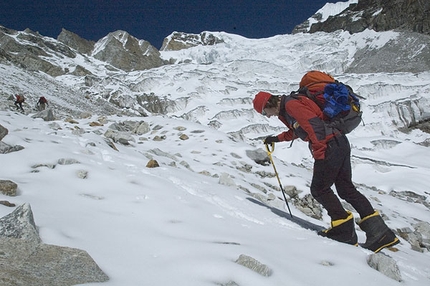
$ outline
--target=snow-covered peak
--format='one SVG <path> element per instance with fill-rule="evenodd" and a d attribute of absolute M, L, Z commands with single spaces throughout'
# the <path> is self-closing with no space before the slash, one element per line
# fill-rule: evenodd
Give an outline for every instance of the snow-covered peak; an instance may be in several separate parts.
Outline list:
<path fill-rule="evenodd" d="M 337 15 L 343 11 L 347 8 L 352 4 L 354 4 L 358 3 L 358 0 L 348 0 L 347 2 L 343 1 L 335 3 L 327 3 L 320 9 L 314 14 L 319 16 L 318 17 L 311 17 L 307 20 L 309 20 L 309 26 L 310 26 L 314 23 L 318 22 L 322 22 L 326 20 L 331 16 L 333 16 Z"/>
<path fill-rule="evenodd" d="M 293 33 L 301 33 L 310 31 L 312 25 L 316 23 L 323 22 L 331 16 L 335 16 L 339 14 L 347 8 L 352 4 L 358 3 L 358 0 L 351 0 L 347 1 L 343 1 L 335 3 L 327 3 L 304 22 L 298 25 L 294 28 Z"/>

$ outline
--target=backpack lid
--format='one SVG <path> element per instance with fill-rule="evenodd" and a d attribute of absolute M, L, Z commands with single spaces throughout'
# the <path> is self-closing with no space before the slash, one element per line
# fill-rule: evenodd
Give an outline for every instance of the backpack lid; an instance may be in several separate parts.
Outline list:
<path fill-rule="evenodd" d="M 334 83 L 335 79 L 330 75 L 326 73 L 319 71 L 314 70 L 306 73 L 302 78 L 299 85 L 300 88 L 307 87 L 310 92 L 323 91 L 325 86 L 329 83 Z"/>

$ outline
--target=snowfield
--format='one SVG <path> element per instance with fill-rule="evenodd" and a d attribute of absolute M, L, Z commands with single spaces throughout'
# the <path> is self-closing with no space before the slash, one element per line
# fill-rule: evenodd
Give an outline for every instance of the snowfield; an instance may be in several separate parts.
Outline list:
<path fill-rule="evenodd" d="M 41 73 L 27 71 L 5 63 L 0 63 L 1 93 L 0 123 L 10 131 L 2 141 L 12 146 L 21 145 L 24 150 L 0 155 L 0 179 L 17 182 L 19 194 L 15 197 L 0 195 L 0 199 L 19 205 L 29 202 L 43 243 L 84 249 L 111 279 L 102 285 L 116 286 L 153 285 L 199 286 L 206 285 L 336 285 L 347 284 L 352 286 L 389 285 L 427 286 L 430 282 L 430 255 L 428 250 L 415 251 L 403 237 L 397 252 L 383 251 L 397 262 L 403 281 L 398 282 L 369 267 L 365 262 L 371 251 L 323 238 L 251 201 L 252 197 L 270 199 L 272 206 L 287 212 L 272 166 L 259 165 L 247 156 L 247 151 L 265 150 L 261 139 L 285 130 L 280 121 L 263 117 L 252 110 L 252 99 L 260 89 L 281 95 L 296 90 L 299 80 L 307 70 L 318 69 L 332 73 L 336 78 L 350 85 L 363 97 L 364 123 L 348 136 L 352 146 L 353 179 L 359 189 L 384 216 L 388 226 L 394 229 L 414 229 L 414 223 L 430 221 L 429 196 L 430 134 L 407 127 L 429 119 L 430 73 L 344 73 L 357 51 L 365 46 L 377 48 L 397 37 L 398 33 L 365 31 L 354 35 L 345 32 L 285 35 L 264 39 L 249 39 L 221 32 L 214 34 L 224 40 L 223 44 L 193 48 L 174 52 L 161 52 L 165 59 L 177 59 L 176 64 L 149 70 L 129 73 L 108 71 L 95 59 L 51 57 L 56 64 L 73 69 L 78 63 L 97 76 L 99 81 L 90 86 L 85 86 L 85 78 L 68 75 L 53 78 Z M 291 147 L 289 142 L 276 144 L 273 156 L 283 186 L 296 186 L 302 197 L 309 192 L 313 161 L 306 144 L 297 139 Z M 107 145 L 105 133 L 112 124 L 126 121 L 146 122 L 150 131 L 140 135 L 132 134 L 128 145 L 115 143 L 117 151 Z M 137 96 L 150 93 L 170 101 L 165 114 L 151 114 L 147 117 L 138 116 Z M 46 96 L 59 120 L 48 122 L 32 117 L 36 112 L 33 107 L 40 96 Z M 271 269 L 271 275 L 266 277 L 234 262 L 243 254 L 252 257 Z M 321 221 L 308 217 L 290 203 L 292 214 L 328 228 L 330 220 L 325 211 Z M 25 114 L 16 111 L 9 96 L 19 92 L 26 94 Z M 121 115 L 118 108 L 106 103 L 106 95 L 117 94 L 130 116 Z M 159 168 L 146 168 L 149 159 L 158 160 Z M 13 210 L 0 205 L 0 217 L 8 214 Z M 365 241 L 364 233 L 356 227 L 360 243 Z M 90 122 L 102 122 L 101 126 L 90 126 Z M 65 120 L 68 115 L 76 121 Z"/>

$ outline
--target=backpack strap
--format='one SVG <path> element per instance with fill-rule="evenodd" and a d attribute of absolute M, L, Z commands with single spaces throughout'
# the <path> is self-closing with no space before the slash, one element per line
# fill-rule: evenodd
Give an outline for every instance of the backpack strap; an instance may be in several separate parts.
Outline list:
<path fill-rule="evenodd" d="M 298 137 L 297 133 L 296 132 L 295 123 L 297 122 L 295 118 L 293 118 L 290 114 L 286 112 L 285 106 L 288 100 L 299 100 L 299 95 L 301 95 L 297 92 L 294 91 L 289 94 L 291 95 L 285 95 L 281 96 L 280 108 L 279 115 L 284 118 L 287 123 L 289 124 L 289 128 L 293 130 L 294 134 Z M 291 148 L 295 140 L 294 136 L 288 148 Z"/>

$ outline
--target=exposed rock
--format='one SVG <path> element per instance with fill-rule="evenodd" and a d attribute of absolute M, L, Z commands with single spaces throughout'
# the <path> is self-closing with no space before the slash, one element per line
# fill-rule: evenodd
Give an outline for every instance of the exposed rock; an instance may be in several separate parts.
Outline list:
<path fill-rule="evenodd" d="M 16 193 L 18 185 L 15 183 L 9 180 L 0 180 L 0 193 L 1 193 L 8 196 L 16 196 L 17 193 Z"/>
<path fill-rule="evenodd" d="M 190 138 L 185 134 L 181 134 L 179 138 L 179 139 L 183 140 L 187 140 Z"/>
<path fill-rule="evenodd" d="M 235 167 L 239 170 L 247 173 L 251 173 L 253 166 L 249 164 L 244 163 L 243 165 Z"/>
<path fill-rule="evenodd" d="M 181 161 L 180 164 L 181 165 L 185 167 L 189 170 L 194 172 L 189 164 L 185 161 Z"/>
<path fill-rule="evenodd" d="M 317 32 L 325 32 L 330 33 L 339 30 L 349 31 L 351 33 L 357 33 L 362 32 L 367 29 L 371 29 L 379 32 L 395 30 L 400 32 L 399 37 L 395 40 L 390 41 L 381 48 L 375 48 L 371 46 L 367 46 L 360 50 L 358 50 L 354 56 L 354 62 L 344 71 L 350 73 L 401 72 L 421 72 L 430 70 L 430 48 L 428 44 L 430 40 L 430 19 L 428 16 L 430 12 L 430 1 L 420 1 L 400 0 L 396 1 L 388 0 L 360 0 L 358 3 L 352 4 L 343 11 L 326 19 L 322 20 L 322 15 L 318 13 L 312 16 L 312 26 L 309 27 L 310 22 L 308 20 L 294 28 L 293 33 L 306 32 L 314 33 Z"/>
<path fill-rule="evenodd" d="M 301 211 L 308 216 L 312 217 L 313 218 L 321 220 L 322 219 L 323 211 L 322 207 L 310 194 L 306 194 L 303 198 L 297 198 L 293 200 L 294 205 Z"/>
<path fill-rule="evenodd" d="M 405 228 L 397 229 L 397 234 L 398 232 L 399 236 L 406 240 L 411 245 L 411 249 L 412 249 L 419 252 L 423 252 L 425 250 L 421 248 L 422 237 L 420 233 L 413 230 L 407 227 Z"/>
<path fill-rule="evenodd" d="M 413 225 L 414 230 L 408 227 L 397 229 L 399 236 L 406 240 L 410 243 L 412 249 L 419 252 L 430 251 L 430 224 L 427 222 L 420 222 Z"/>
<path fill-rule="evenodd" d="M 82 250 L 43 244 L 40 238 L 35 225 L 31 208 L 29 204 L 23 204 L 10 214 L 0 219 L 0 266 L 2 270 L 0 274 L 1 285 L 7 286 L 20 285 L 31 285 L 64 286 L 97 282 L 107 282 L 109 278 L 86 252 Z"/>
<path fill-rule="evenodd" d="M 430 223 L 428 222 L 423 222 L 425 221 L 414 224 L 415 231 L 421 234 L 421 238 L 422 238 L 421 244 L 422 246 L 427 248 L 428 251 L 430 251 Z"/>
<path fill-rule="evenodd" d="M 37 44 L 37 46 L 41 47 L 45 50 L 49 50 L 47 51 L 63 56 L 71 58 L 75 58 L 76 57 L 76 53 L 72 51 L 69 47 L 59 42 L 52 41 L 47 39 L 39 34 L 38 32 L 34 32 L 29 29 L 27 29 L 23 32 L 18 33 L 17 38 L 20 39 L 36 44 Z"/>
<path fill-rule="evenodd" d="M 143 121 L 125 121 L 121 122 L 118 122 L 114 123 L 109 126 L 109 129 L 115 130 L 121 132 L 128 132 L 140 135 L 147 133 L 150 131 L 150 127 L 148 123 Z"/>
<path fill-rule="evenodd" d="M 60 130 L 62 129 L 60 125 L 56 122 L 53 122 L 49 124 L 49 127 L 54 130 Z"/>
<path fill-rule="evenodd" d="M 8 202 L 10 201 L 3 200 L 1 202 L 0 200 L 0 204 L 4 205 L 8 207 L 14 207 L 17 206 L 13 203 Z"/>
<path fill-rule="evenodd" d="M 0 266 L 2 270 L 0 273 L 0 280 L 3 286 L 26 285 L 65 286 L 109 281 L 109 277 L 101 270 L 88 253 L 82 250 L 71 248 L 42 244 L 33 245 L 24 240 L 8 238 L 0 239 L 0 249 L 3 255 L 0 261 Z"/>
<path fill-rule="evenodd" d="M 0 142 L 8 133 L 8 129 L 4 127 L 0 124 Z"/>
<path fill-rule="evenodd" d="M 5 154 L 22 150 L 25 147 L 18 145 L 12 146 L 3 142 L 4 141 L 0 141 L 0 154 Z"/>
<path fill-rule="evenodd" d="M 340 29 L 355 33 L 363 31 L 366 29 L 372 29 L 376 31 L 385 31 L 398 29 L 430 35 L 430 19 L 428 16 L 430 13 L 430 1 L 421 1 L 399 0 L 395 1 L 389 0 L 361 0 L 355 4 L 351 4 L 348 8 L 337 15 L 331 16 L 323 22 L 319 22 L 312 25 L 310 29 L 310 33 L 319 31 L 332 32 Z"/>
<path fill-rule="evenodd" d="M 29 204 L 23 204 L 15 209 L 13 212 L 1 218 L 0 219 L 0 237 L 6 237 L 19 239 L 23 239 L 33 244 L 37 244 L 41 242 L 34 220 L 33 215 L 31 208 Z"/>
<path fill-rule="evenodd" d="M 400 271 L 398 266 L 395 260 L 388 256 L 384 254 L 379 252 L 380 253 L 374 253 L 368 256 L 367 258 L 367 262 L 369 266 L 385 275 L 390 278 L 400 282 L 402 279 Z"/>
<path fill-rule="evenodd" d="M 77 160 L 72 158 L 62 158 L 58 160 L 58 164 L 61 165 L 66 165 L 79 164 L 81 163 Z"/>
<path fill-rule="evenodd" d="M 104 125 L 99 122 L 94 121 L 92 122 L 91 123 L 90 121 L 89 126 L 94 127 L 99 127 Z"/>
<path fill-rule="evenodd" d="M 77 76 L 89 76 L 93 74 L 90 71 L 79 65 L 77 65 L 75 69 L 71 74 Z"/>
<path fill-rule="evenodd" d="M 152 93 L 148 94 L 145 94 L 137 96 L 136 99 L 139 105 L 140 105 L 148 111 L 155 114 L 166 114 L 171 111 L 176 110 L 177 102 L 177 101 L 170 100 L 166 98 L 161 98 Z"/>
<path fill-rule="evenodd" d="M 162 141 L 166 139 L 166 136 L 164 135 L 161 136 L 157 135 L 155 137 L 154 135 L 153 141 Z"/>
<path fill-rule="evenodd" d="M 428 202 L 427 201 L 427 197 L 423 195 L 417 194 L 411 191 L 399 191 L 401 192 L 395 191 L 394 190 L 389 192 L 390 195 L 399 199 L 402 200 L 415 203 L 421 204 L 425 206 L 429 209 L 430 209 L 430 203 Z"/>
<path fill-rule="evenodd" d="M 65 122 L 73 124 L 79 124 L 79 122 L 70 117 L 68 117 L 64 119 L 64 123 Z"/>
<path fill-rule="evenodd" d="M 148 123 L 143 121 L 138 123 L 137 123 L 133 129 L 132 130 L 133 133 L 138 135 L 142 135 L 149 132 L 150 131 L 150 127 Z"/>
<path fill-rule="evenodd" d="M 175 155 L 171 154 L 172 153 L 165 152 L 157 148 L 155 148 L 148 151 L 148 152 L 157 156 L 161 156 L 169 158 L 175 161 L 177 161 L 178 160 Z"/>
<path fill-rule="evenodd" d="M 291 185 L 285 185 L 287 186 L 283 186 L 283 188 L 285 192 L 289 197 L 295 199 L 293 198 L 298 198 L 298 196 L 301 192 L 295 187 L 297 186 Z"/>
<path fill-rule="evenodd" d="M 2 38 L 0 33 L 0 37 L 2 40 L 1 46 L 2 48 L 8 56 L 9 60 L 15 64 L 24 68 L 30 71 L 41 71 L 46 73 L 52 76 L 56 76 L 64 74 L 64 72 L 62 68 L 54 65 L 43 59 L 39 56 L 47 57 L 49 56 L 43 49 L 35 45 L 25 45 L 21 44 L 13 38 L 8 36 Z M 32 36 L 32 40 L 43 47 L 46 47 L 43 42 L 36 40 L 35 41 L 36 37 Z M 25 38 L 22 32 L 20 38 Z"/>
<path fill-rule="evenodd" d="M 192 47 L 200 45 L 213 45 L 223 43 L 223 40 L 217 37 L 212 34 L 207 32 L 203 32 L 199 34 L 190 34 L 179 32 L 173 32 L 170 36 L 165 38 L 163 42 L 162 46 L 160 50 L 163 51 L 175 51 Z"/>
<path fill-rule="evenodd" d="M 180 131 L 185 131 L 187 128 L 183 126 L 179 126 L 175 127 L 172 129 Z"/>
<path fill-rule="evenodd" d="M 130 141 L 133 142 L 135 142 L 135 140 L 129 133 L 125 132 L 116 131 L 111 129 L 109 129 L 105 132 L 104 136 L 107 138 L 112 139 L 115 143 L 119 143 L 123 145 L 130 145 Z"/>
<path fill-rule="evenodd" d="M 119 151 L 113 142 L 107 138 L 104 139 L 108 146 L 115 150 L 115 151 Z"/>
<path fill-rule="evenodd" d="M 268 266 L 249 256 L 242 254 L 241 254 L 237 260 L 235 262 L 238 264 L 248 268 L 257 273 L 263 276 L 267 277 L 272 275 L 272 271 Z"/>
<path fill-rule="evenodd" d="M 84 170 L 78 170 L 77 173 L 76 172 L 78 178 L 83 179 L 87 179 L 88 177 L 88 171 Z"/>
<path fill-rule="evenodd" d="M 227 186 L 230 186 L 235 187 L 236 185 L 236 184 L 233 179 L 230 175 L 226 173 L 222 173 L 219 178 L 219 184 Z"/>
<path fill-rule="evenodd" d="M 55 164 L 51 164 L 47 163 L 49 164 L 36 164 L 31 166 L 31 168 L 36 169 L 36 168 L 45 167 L 50 169 L 54 169 L 56 166 Z"/>
<path fill-rule="evenodd" d="M 265 166 L 267 166 L 270 164 L 270 160 L 267 154 L 267 152 L 262 149 L 258 149 L 254 150 L 246 150 L 246 154 L 247 156 L 258 164 Z"/>
<path fill-rule="evenodd" d="M 87 40 L 84 39 L 79 36 L 78 35 L 63 28 L 60 34 L 58 35 L 57 40 L 59 41 L 82 54 L 90 55 L 94 47 L 95 42 Z"/>
<path fill-rule="evenodd" d="M 92 54 L 95 58 L 108 63 L 115 67 L 125 71 L 142 70 L 149 69 L 161 66 L 165 64 L 163 60 L 161 59 L 159 51 L 148 42 L 143 40 L 139 40 L 124 31 L 119 31 L 121 30 L 109 34 L 105 37 L 99 40 L 95 45 L 103 45 L 104 48 Z"/>
<path fill-rule="evenodd" d="M 147 163 L 146 167 L 149 168 L 154 168 L 159 167 L 159 165 L 157 161 L 153 159 L 152 159 Z"/>
<path fill-rule="evenodd" d="M 54 110 L 52 108 L 48 108 L 33 115 L 32 118 L 41 118 L 45 121 L 52 121 L 56 120 L 54 113 Z"/>

